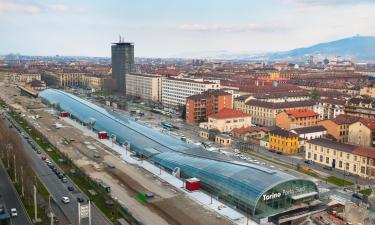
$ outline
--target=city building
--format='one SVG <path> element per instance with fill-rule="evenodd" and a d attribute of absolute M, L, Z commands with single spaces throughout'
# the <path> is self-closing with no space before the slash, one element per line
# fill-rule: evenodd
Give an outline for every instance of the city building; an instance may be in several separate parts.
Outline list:
<path fill-rule="evenodd" d="M 360 120 L 354 123 L 350 124 L 348 129 L 349 131 L 348 138 L 348 142 L 351 143 L 362 146 L 367 147 L 374 147 L 375 145 L 375 119 L 365 119 L 361 118 Z"/>
<path fill-rule="evenodd" d="M 206 130 L 207 129 L 216 129 L 220 131 L 221 132 L 230 132 L 235 128 L 247 127 L 251 125 L 251 116 L 247 114 L 237 110 L 226 108 L 223 109 L 217 113 L 208 116 L 208 122 L 206 123 L 201 123 L 205 128 L 205 124 L 207 124 Z"/>
<path fill-rule="evenodd" d="M 12 74 L 10 79 L 12 80 L 10 81 L 20 84 L 24 84 L 30 82 L 34 80 L 41 80 L 41 74 L 35 73 L 14 73 L 16 74 Z"/>
<path fill-rule="evenodd" d="M 196 145 L 187 143 L 139 123 L 127 117 L 105 109 L 78 97 L 56 89 L 48 89 L 41 92 L 39 96 L 44 103 L 51 107 L 58 105 L 60 110 L 68 112 L 70 116 L 84 123 L 93 118 L 97 119 L 92 129 L 107 132 L 109 136 L 116 135 L 116 141 L 120 143 L 130 143 L 130 151 L 139 156 L 144 158 L 171 173 L 178 167 L 181 172 L 181 179 L 186 179 L 194 177 L 200 180 L 202 189 L 246 214 L 256 221 L 278 220 L 279 216 L 287 214 L 291 216 L 295 215 L 290 211 L 299 209 L 297 216 L 301 216 L 301 210 L 307 214 L 317 210 L 319 203 L 319 190 L 316 184 L 308 179 L 298 178 L 282 171 L 256 164 L 238 162 L 224 155 L 204 150 Z"/>
<path fill-rule="evenodd" d="M 315 105 L 313 109 L 314 111 L 315 112 L 319 114 L 319 119 L 322 120 L 336 118 L 337 116 L 345 113 L 344 108 L 345 110 L 345 106 L 346 100 L 342 99 L 326 98 L 327 99 L 322 99 L 318 100 L 316 105 Z"/>
<path fill-rule="evenodd" d="M 145 101 L 154 102 L 161 102 L 161 89 L 162 83 L 161 85 L 162 80 L 160 75 L 150 74 L 139 74 L 131 73 L 126 75 L 126 95 L 132 97 L 136 97 L 141 99 Z"/>
<path fill-rule="evenodd" d="M 134 45 L 133 43 L 125 42 L 120 38 L 120 39 L 118 43 L 112 43 L 111 50 L 112 73 L 112 78 L 116 80 L 116 85 L 117 85 L 116 89 L 117 91 L 122 93 L 126 93 L 126 75 L 135 72 L 134 61 Z"/>
<path fill-rule="evenodd" d="M 326 136 L 327 132 L 327 130 L 324 126 L 319 125 L 313 126 L 299 128 L 293 129 L 290 131 L 297 134 L 301 140 L 310 140 L 318 138 L 322 138 Z"/>
<path fill-rule="evenodd" d="M 252 127 L 250 126 L 248 127 L 234 128 L 231 133 L 232 133 L 235 138 L 245 141 L 257 140 L 261 140 L 262 139 L 267 135 L 269 130 L 267 128 L 263 127 Z"/>
<path fill-rule="evenodd" d="M 226 92 L 219 89 L 215 90 L 210 90 L 202 92 L 202 93 L 190 96 L 186 100 L 186 122 L 191 125 L 198 124 L 201 122 L 206 122 L 209 115 L 211 115 L 220 111 L 225 108 L 233 109 L 233 100 L 232 95 Z"/>
<path fill-rule="evenodd" d="M 31 80 L 33 81 L 27 82 L 24 86 L 25 88 L 31 90 L 36 91 L 40 91 L 46 89 L 46 85 L 44 81 L 38 80 Z"/>
<path fill-rule="evenodd" d="M 375 98 L 375 88 L 374 84 L 369 84 L 371 85 L 368 85 L 364 87 L 363 86 L 360 90 L 360 95 L 364 95 L 369 97 L 371 98 Z"/>
<path fill-rule="evenodd" d="M 295 154 L 299 152 L 299 139 L 297 134 L 280 128 L 272 129 L 269 133 L 269 147 L 271 151 L 274 151 L 286 154 Z"/>
<path fill-rule="evenodd" d="M 316 125 L 319 119 L 318 118 L 319 114 L 318 114 L 311 110 L 305 109 L 289 109 L 291 110 L 286 110 L 281 112 L 276 115 L 276 126 L 277 126 L 284 129 L 289 130 L 302 127 L 312 126 Z"/>
<path fill-rule="evenodd" d="M 284 110 L 297 109 L 307 109 L 312 110 L 314 105 L 315 105 L 315 101 L 311 100 L 305 101 L 281 102 L 273 103 L 275 102 L 269 102 L 257 100 L 248 100 L 245 104 L 241 97 L 241 100 L 235 99 L 234 108 L 241 111 L 246 113 L 252 116 L 252 120 L 253 124 L 264 126 L 276 126 L 276 115 L 280 112 Z"/>
<path fill-rule="evenodd" d="M 375 109 L 374 111 L 375 105 L 375 99 L 369 98 L 351 98 L 347 103 L 345 106 L 345 114 L 358 117 L 374 119 L 375 117 Z"/>
<path fill-rule="evenodd" d="M 348 142 L 349 129 L 349 125 L 350 125 L 360 120 L 360 118 L 343 114 L 341 115 L 340 115 L 335 118 L 328 120 L 319 121 L 318 124 L 324 126 L 327 130 L 327 135 L 334 140 L 340 142 Z"/>
<path fill-rule="evenodd" d="M 355 145 L 345 143 L 341 143 L 326 139 L 320 138 L 307 141 L 305 145 L 305 160 L 311 160 L 321 165 L 337 169 L 343 171 L 345 175 L 348 173 L 357 175 L 366 178 L 375 179 L 374 161 L 375 163 L 375 149 L 366 148 Z"/>
<path fill-rule="evenodd" d="M 184 106 L 186 103 L 186 99 L 190 96 L 201 93 L 208 90 L 213 89 L 220 89 L 220 84 L 215 82 L 206 81 L 202 79 L 187 79 L 167 77 L 162 77 L 162 101 L 163 105 L 171 107 Z"/>

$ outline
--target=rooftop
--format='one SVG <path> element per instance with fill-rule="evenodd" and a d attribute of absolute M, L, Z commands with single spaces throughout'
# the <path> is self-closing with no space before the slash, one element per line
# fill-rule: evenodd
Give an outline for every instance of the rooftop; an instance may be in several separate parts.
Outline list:
<path fill-rule="evenodd" d="M 272 130 L 268 133 L 275 135 L 276 135 L 284 137 L 295 137 L 298 135 L 294 133 L 287 130 L 281 129 L 282 128 L 278 128 L 273 130 Z"/>
<path fill-rule="evenodd" d="M 358 117 L 342 114 L 340 115 L 339 115 L 335 118 L 334 118 L 330 120 L 338 125 L 344 125 L 344 124 L 346 125 L 354 123 L 360 120 L 360 118 Z"/>
<path fill-rule="evenodd" d="M 299 128 L 293 129 L 292 132 L 294 131 L 295 133 L 300 134 L 305 134 L 318 132 L 322 132 L 328 130 L 323 126 L 319 125 L 317 126 L 311 126 Z"/>
<path fill-rule="evenodd" d="M 306 109 L 291 109 L 293 110 L 288 110 L 284 111 L 289 115 L 287 116 L 292 116 L 296 118 L 311 117 L 319 116 L 319 114 L 314 112 L 314 111 Z"/>
<path fill-rule="evenodd" d="M 187 99 L 192 99 L 197 100 L 206 98 L 212 96 L 216 96 L 214 97 L 221 96 L 231 96 L 231 94 L 220 89 L 212 89 L 203 92 L 199 94 L 193 95 L 188 97 Z"/>
<path fill-rule="evenodd" d="M 217 113 L 209 116 L 209 118 L 222 119 L 232 118 L 245 117 L 250 117 L 250 115 L 242 112 L 238 110 L 226 108 L 223 109 Z"/>
<path fill-rule="evenodd" d="M 327 139 L 321 138 L 316 138 L 318 139 L 313 139 L 306 142 L 309 143 L 316 145 L 325 147 L 336 150 L 348 152 L 350 153 L 354 151 L 358 146 L 350 144 L 338 142 Z"/>
<path fill-rule="evenodd" d="M 232 130 L 233 133 L 242 134 L 250 132 L 250 133 L 253 132 L 258 132 L 262 131 L 266 132 L 270 131 L 266 128 L 264 127 L 249 127 L 251 126 L 247 127 L 235 128 Z"/>
<path fill-rule="evenodd" d="M 274 109 L 280 109 L 297 108 L 313 106 L 317 103 L 313 100 L 302 101 L 284 102 L 278 102 L 278 103 L 262 101 L 258 100 L 249 100 L 246 104 L 251 106 L 255 106 L 260 107 Z"/>

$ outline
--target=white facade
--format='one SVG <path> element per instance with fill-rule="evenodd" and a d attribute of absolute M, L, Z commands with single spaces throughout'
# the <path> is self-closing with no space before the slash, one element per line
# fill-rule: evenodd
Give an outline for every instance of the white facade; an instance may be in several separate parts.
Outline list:
<path fill-rule="evenodd" d="M 327 133 L 326 129 L 325 131 L 320 131 L 316 132 L 306 133 L 298 134 L 299 138 L 304 138 L 302 139 L 310 140 L 318 138 L 320 138 L 324 137 Z M 291 130 L 291 132 L 296 133 L 294 130 Z"/>
<path fill-rule="evenodd" d="M 127 96 L 131 96 L 138 97 L 144 100 L 149 101 L 160 102 L 161 98 L 161 76 L 157 75 L 145 74 L 127 74 L 126 77 L 126 94 Z"/>
<path fill-rule="evenodd" d="M 345 108 L 344 105 L 330 104 L 332 103 L 322 102 L 317 102 L 317 104 L 313 106 L 313 111 L 319 114 L 319 119 L 321 120 L 328 119 L 332 119 L 337 117 L 338 115 L 345 114 L 344 109 Z"/>
<path fill-rule="evenodd" d="M 203 79 L 186 79 L 166 78 L 162 78 L 162 101 L 163 105 L 167 106 L 171 106 L 186 105 L 186 98 L 195 94 L 199 94 L 210 89 L 220 89 L 220 83 L 214 82 L 203 81 Z"/>

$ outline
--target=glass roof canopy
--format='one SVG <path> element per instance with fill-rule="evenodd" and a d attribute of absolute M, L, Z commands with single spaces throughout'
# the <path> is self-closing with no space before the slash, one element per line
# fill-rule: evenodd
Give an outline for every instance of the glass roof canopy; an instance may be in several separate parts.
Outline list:
<path fill-rule="evenodd" d="M 48 89 L 39 93 L 39 96 L 45 103 L 57 106 L 60 110 L 69 112 L 72 116 L 85 123 L 95 121 L 93 128 L 99 131 L 105 131 L 112 135 L 116 135 L 117 142 L 129 142 L 132 150 L 147 157 L 151 161 L 160 165 L 172 171 L 177 167 L 181 169 L 181 174 L 185 177 L 196 177 L 200 179 L 203 187 L 208 191 L 227 201 L 246 212 L 254 215 L 257 204 L 262 195 L 277 185 L 298 179 L 293 176 L 281 171 L 253 164 L 239 162 L 230 157 L 212 152 L 207 151 L 193 144 L 189 144 L 134 121 L 127 116 L 113 112 L 70 94 L 56 89 Z M 305 180 L 308 184 L 316 187 L 312 189 L 317 189 L 315 184 L 309 180 Z"/>

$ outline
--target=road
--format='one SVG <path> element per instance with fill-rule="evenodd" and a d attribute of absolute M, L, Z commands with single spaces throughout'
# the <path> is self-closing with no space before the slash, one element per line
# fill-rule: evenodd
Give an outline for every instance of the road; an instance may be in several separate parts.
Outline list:
<path fill-rule="evenodd" d="M 0 163 L 0 202 L 4 202 L 8 212 L 9 214 L 11 208 L 16 208 L 17 210 L 18 216 L 16 217 L 12 217 L 11 220 L 11 224 L 14 225 L 30 225 L 32 224 L 18 196 L 18 194 L 15 189 L 6 171 L 1 162 Z"/>
<path fill-rule="evenodd" d="M 34 142 L 37 147 L 43 154 L 38 155 L 33 149 L 27 141 L 21 136 L 23 143 L 25 156 L 29 157 L 30 165 L 41 181 L 47 189 L 56 203 L 58 205 L 70 222 L 72 224 L 78 224 L 78 206 L 77 197 L 84 197 L 85 200 L 89 199 L 85 194 L 81 192 L 78 188 L 68 177 L 68 183 L 63 183 L 47 165 L 41 158 L 41 155 L 47 156 L 49 158 L 47 154 Z M 91 210 L 92 218 L 92 225 L 113 225 L 98 208 L 92 204 Z M 63 196 L 70 197 L 70 203 L 66 204 L 62 203 L 61 199 Z M 69 191 L 67 186 L 73 186 L 75 191 Z M 85 225 L 88 224 L 88 220 L 81 222 L 81 225 Z M 16 125 L 25 133 L 19 125 Z M 13 123 L 16 122 L 12 119 Z M 63 171 L 60 168 L 59 171 Z M 52 159 L 49 160 L 53 161 Z"/>

